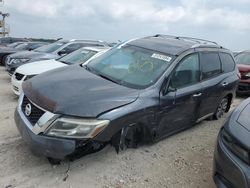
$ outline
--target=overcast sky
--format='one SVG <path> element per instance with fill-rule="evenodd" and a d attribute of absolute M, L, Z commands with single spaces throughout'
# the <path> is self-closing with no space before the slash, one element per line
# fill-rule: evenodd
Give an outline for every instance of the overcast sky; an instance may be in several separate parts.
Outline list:
<path fill-rule="evenodd" d="M 6 20 L 10 26 L 12 36 L 27 37 L 38 37 L 57 38 L 62 37 L 68 39 L 74 38 L 83 39 L 100 39 L 110 41 L 124 40 L 136 37 L 141 37 L 159 33 L 176 35 L 197 37 L 216 41 L 228 48 L 235 50 L 250 49 L 250 0 L 171 0 L 87 0 L 5 0 L 5 5 L 0 9 L 7 11 L 12 15 Z"/>

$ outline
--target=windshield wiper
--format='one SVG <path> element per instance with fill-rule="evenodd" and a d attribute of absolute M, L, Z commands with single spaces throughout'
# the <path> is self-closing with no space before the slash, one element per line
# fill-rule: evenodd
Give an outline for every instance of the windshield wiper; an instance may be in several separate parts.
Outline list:
<path fill-rule="evenodd" d="M 114 80 L 107 76 L 106 76 L 95 70 L 86 65 L 81 66 L 83 67 L 90 72 L 91 72 L 105 79 L 110 81 L 119 85 L 120 85 L 122 84 L 118 81 Z"/>
<path fill-rule="evenodd" d="M 101 74 L 96 74 L 99 76 L 105 79 L 110 81 L 119 85 L 121 85 L 121 83 L 106 76 Z"/>

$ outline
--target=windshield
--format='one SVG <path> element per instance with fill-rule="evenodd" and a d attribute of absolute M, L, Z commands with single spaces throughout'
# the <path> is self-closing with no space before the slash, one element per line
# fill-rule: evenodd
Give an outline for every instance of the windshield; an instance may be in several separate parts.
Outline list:
<path fill-rule="evenodd" d="M 84 49 L 80 49 L 76 51 L 74 51 L 74 52 L 62 57 L 58 59 L 57 60 L 62 62 L 68 64 L 83 63 L 89 59 L 97 53 L 96 51 L 88 50 Z"/>
<path fill-rule="evenodd" d="M 29 46 L 28 43 L 24 43 L 19 45 L 15 48 L 21 50 L 26 50 L 28 47 Z"/>
<path fill-rule="evenodd" d="M 239 53 L 239 54 L 235 56 L 236 63 L 239 64 L 250 65 L 250 53 Z"/>
<path fill-rule="evenodd" d="M 47 45 L 41 47 L 36 49 L 35 51 L 38 52 L 51 53 L 55 51 L 61 47 L 65 44 L 67 43 L 65 42 L 57 42 Z"/>
<path fill-rule="evenodd" d="M 11 48 L 13 48 L 18 47 L 16 46 L 23 44 L 18 42 L 16 43 L 12 43 L 8 45 L 7 46 Z"/>
<path fill-rule="evenodd" d="M 155 83 L 158 79 L 169 66 L 173 58 L 171 56 L 158 52 L 134 46 L 127 45 L 123 47 L 117 47 L 94 59 L 90 61 L 87 67 L 88 70 L 99 75 L 122 85 L 129 87 L 140 89 L 145 88 Z"/>

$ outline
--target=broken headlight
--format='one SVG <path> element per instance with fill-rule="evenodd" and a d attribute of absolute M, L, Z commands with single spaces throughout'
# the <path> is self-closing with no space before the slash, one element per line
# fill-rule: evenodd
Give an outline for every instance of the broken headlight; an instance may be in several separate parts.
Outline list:
<path fill-rule="evenodd" d="M 72 138 L 80 138 L 78 139 L 87 138 L 92 138 L 94 137 L 104 130 L 108 125 L 110 121 L 108 120 L 104 120 L 88 119 L 61 117 L 63 118 L 58 118 L 49 128 L 45 133 L 46 135 L 59 137 Z"/>
<path fill-rule="evenodd" d="M 249 150 L 244 147 L 237 141 L 228 133 L 227 133 L 224 128 L 221 133 L 223 143 L 225 144 L 228 149 L 242 160 L 248 164 L 250 164 L 249 151 Z"/>

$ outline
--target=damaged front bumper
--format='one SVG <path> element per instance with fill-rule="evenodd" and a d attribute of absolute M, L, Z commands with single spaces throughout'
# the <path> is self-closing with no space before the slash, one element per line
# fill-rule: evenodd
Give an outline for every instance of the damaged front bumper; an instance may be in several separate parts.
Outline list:
<path fill-rule="evenodd" d="M 59 159 L 63 159 L 67 156 L 75 152 L 76 148 L 76 141 L 74 140 L 65 139 L 50 137 L 43 135 L 37 135 L 32 132 L 27 126 L 23 118 L 22 117 L 21 119 L 22 115 L 17 108 L 15 114 L 15 119 L 16 125 L 22 137 L 27 144 L 30 148 L 33 153 L 39 156 L 51 157 L 52 158 Z"/>

